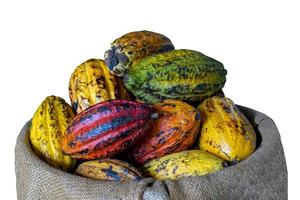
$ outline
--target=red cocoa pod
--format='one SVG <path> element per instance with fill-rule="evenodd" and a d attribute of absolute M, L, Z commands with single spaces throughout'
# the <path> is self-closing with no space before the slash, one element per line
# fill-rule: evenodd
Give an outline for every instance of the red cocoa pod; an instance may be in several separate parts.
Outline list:
<path fill-rule="evenodd" d="M 115 100 L 105 101 L 94 105 L 77 115 L 67 128 L 66 134 L 62 141 L 62 149 L 64 153 L 70 155 L 75 158 L 89 160 L 99 158 L 105 158 L 114 156 L 128 149 L 136 142 L 147 135 L 151 129 L 152 122 L 152 118 L 155 114 L 150 106 L 144 103 L 127 100 L 122 100 L 119 99 Z"/>
<path fill-rule="evenodd" d="M 166 155 L 188 149 L 194 144 L 200 131 L 200 111 L 188 104 L 181 101 L 175 100 L 166 100 L 162 102 L 154 104 L 153 106 L 159 117 L 154 121 L 153 126 L 151 131 L 145 139 L 134 147 L 132 151 L 129 156 L 136 164 L 141 165 L 153 159 L 159 158 Z"/>

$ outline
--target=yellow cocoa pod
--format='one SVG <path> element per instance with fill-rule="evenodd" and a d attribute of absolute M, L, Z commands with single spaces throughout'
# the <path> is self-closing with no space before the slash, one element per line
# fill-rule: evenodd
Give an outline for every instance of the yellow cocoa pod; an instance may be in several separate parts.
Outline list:
<path fill-rule="evenodd" d="M 74 114 L 71 106 L 66 103 L 62 98 L 55 96 L 48 96 L 40 105 L 36 111 L 32 119 L 30 131 L 30 141 L 33 149 L 39 157 L 40 157 L 53 167 L 60 168 L 66 171 L 68 171 L 72 169 L 75 163 L 75 160 L 69 156 L 63 154 L 61 147 L 61 141 L 64 135 L 68 125 L 74 117 Z"/>
<path fill-rule="evenodd" d="M 142 168 L 144 175 L 149 176 L 149 175 L 155 178 L 160 180 L 169 179 L 177 179 L 182 177 L 199 176 L 211 173 L 222 169 L 227 164 L 224 160 L 209 153 L 201 150 L 188 150 L 172 154 L 153 160 L 145 164 Z"/>
<path fill-rule="evenodd" d="M 76 170 L 76 173 L 82 176 L 83 176 L 99 180 L 125 181 L 134 180 L 140 180 L 142 177 L 141 173 L 134 167 L 128 163 L 125 162 L 120 160 L 107 158 L 107 159 L 88 161 L 81 163 Z"/>
<path fill-rule="evenodd" d="M 69 94 L 73 109 L 78 113 L 97 103 L 108 100 L 115 99 L 130 99 L 130 95 L 126 90 L 121 79 L 110 73 L 108 69 L 103 60 L 99 59 L 91 59 L 84 62 L 75 69 L 71 76 L 69 84 Z"/>
<path fill-rule="evenodd" d="M 201 111 L 202 119 L 202 124 L 201 133 L 199 139 L 199 145 L 200 149 L 210 152 L 228 161 L 232 161 L 234 162 L 242 160 L 246 158 L 253 153 L 256 147 L 256 135 L 254 130 L 252 126 L 248 120 L 244 115 L 233 102 L 233 101 L 227 98 L 216 96 L 214 96 L 203 101 L 197 108 Z"/>

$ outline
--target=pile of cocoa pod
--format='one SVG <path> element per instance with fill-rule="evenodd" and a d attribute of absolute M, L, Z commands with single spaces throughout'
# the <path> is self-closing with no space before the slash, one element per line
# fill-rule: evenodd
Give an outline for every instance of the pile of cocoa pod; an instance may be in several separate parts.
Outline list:
<path fill-rule="evenodd" d="M 69 86 L 69 94 L 71 102 L 71 106 L 62 98 L 55 96 L 49 96 L 40 104 L 31 121 L 30 142 L 33 150 L 39 158 L 56 168 L 82 176 L 100 180 L 112 180 L 116 181 L 137 180 L 147 177 L 152 177 L 160 180 L 203 175 L 211 173 L 238 163 L 252 154 L 256 148 L 256 133 L 248 120 L 235 104 L 230 99 L 226 98 L 222 90 L 226 81 L 226 71 L 222 63 L 199 52 L 185 49 L 175 49 L 173 44 L 166 36 L 148 31 L 139 31 L 126 34 L 112 42 L 110 49 L 105 52 L 104 59 L 89 59 L 78 66 L 71 75 Z"/>

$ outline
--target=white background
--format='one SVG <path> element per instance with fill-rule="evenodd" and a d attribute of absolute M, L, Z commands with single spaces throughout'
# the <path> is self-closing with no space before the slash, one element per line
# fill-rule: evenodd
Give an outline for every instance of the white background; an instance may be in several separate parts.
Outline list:
<path fill-rule="evenodd" d="M 299 130 L 300 118 L 299 100 L 300 36 L 300 8 L 295 1 L 264 1 L 260 0 L 242 1 L 221 0 L 195 1 L 154 1 L 114 1 L 110 0 L 100 1 L 39 1 L 26 0 L 21 1 L 7 0 L 6 2 L 1 0 L 0 5 L 0 125 L 0 150 L 1 162 L 0 167 L 1 199 L 16 199 L 14 164 L 14 151 L 15 141 L 20 130 L 26 121 L 30 119 L 41 101 L 48 95 L 59 95 L 69 102 L 68 93 L 68 82 L 73 69 L 82 62 L 90 58 L 103 58 L 104 51 L 109 48 L 109 44 L 118 37 L 128 32 L 138 30 L 150 30 L 167 35 L 172 41 L 176 48 L 185 48 L 197 50 L 222 62 L 228 71 L 227 81 L 224 91 L 227 97 L 231 98 L 235 103 L 247 106 L 263 112 L 273 118 L 277 125 L 281 134 L 287 161 L 289 177 L 289 199 L 299 199 L 298 185 L 299 181 L 299 146 L 300 134 Z"/>

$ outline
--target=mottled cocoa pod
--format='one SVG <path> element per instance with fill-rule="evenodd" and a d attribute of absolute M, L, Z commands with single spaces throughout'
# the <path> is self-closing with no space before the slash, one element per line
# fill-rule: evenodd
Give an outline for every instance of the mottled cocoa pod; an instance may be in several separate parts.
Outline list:
<path fill-rule="evenodd" d="M 98 160 L 88 161 L 81 163 L 76 170 L 76 173 L 82 176 L 99 180 L 121 181 L 127 181 L 132 180 L 137 181 L 142 179 L 142 175 L 141 174 L 135 167 L 130 164 L 120 160 L 106 158 L 108 159 L 102 159 Z"/>
<path fill-rule="evenodd" d="M 151 129 L 153 115 L 153 109 L 147 104 L 126 100 L 116 100 L 118 99 L 98 103 L 77 115 L 67 128 L 66 134 L 62 142 L 62 148 L 64 153 L 76 158 L 89 160 L 90 159 L 112 157 L 130 148 L 137 141 L 141 138 L 145 137 Z"/>
<path fill-rule="evenodd" d="M 228 161 L 235 162 L 242 160 L 246 158 L 253 153 L 256 147 L 256 135 L 254 129 L 251 124 L 248 120 L 235 104 L 230 99 L 217 96 L 213 96 L 215 97 L 208 98 L 201 103 L 198 108 L 203 116 L 201 132 L 198 142 L 200 149 L 210 152 Z"/>
<path fill-rule="evenodd" d="M 217 91 L 222 89 L 225 84 L 227 71 L 224 68 L 223 64 L 199 52 L 191 50 L 182 49 L 178 50 L 174 50 L 147 57 L 138 63 L 132 66 L 128 72 L 124 77 L 123 81 L 125 86 L 134 96 L 143 101 L 151 104 L 168 99 L 175 99 L 192 103 L 190 102 L 200 101 L 213 95 Z"/>
<path fill-rule="evenodd" d="M 75 115 L 70 105 L 67 104 L 62 98 L 55 96 L 48 96 L 40 105 L 36 111 L 33 117 L 31 122 L 30 135 L 30 141 L 33 149 L 39 157 L 46 161 L 50 165 L 54 167 L 62 169 L 66 171 L 71 171 L 75 163 L 75 160 L 69 156 L 64 154 L 63 153 L 60 145 L 68 125 L 71 122 Z"/>
<path fill-rule="evenodd" d="M 116 76 L 110 73 L 108 68 L 105 64 L 103 60 L 99 59 L 89 59 L 77 67 L 72 74 L 70 79 L 69 86 L 69 94 L 72 105 L 74 110 L 79 113 L 91 106 L 97 103 L 108 100 L 115 99 L 130 99 L 130 95 L 127 91 L 123 84 L 122 80 Z"/>
<path fill-rule="evenodd" d="M 139 62 L 142 59 L 148 56 L 159 53 L 175 49 L 170 40 L 164 35 L 148 31 L 138 31 L 136 32 L 132 32 L 128 33 L 117 39 L 111 44 L 111 48 L 107 51 L 105 53 L 104 57 L 105 61 L 109 68 L 112 73 L 118 76 L 123 76 L 132 65 Z"/>
<path fill-rule="evenodd" d="M 190 148 L 195 142 L 199 133 L 200 129 L 200 111 L 186 103 L 176 100 L 166 100 L 163 102 L 152 105 L 155 109 L 159 116 L 153 123 L 153 127 L 149 135 L 140 143 L 136 145 L 130 156 L 133 158 L 136 163 L 140 165 L 145 163 L 153 159 L 161 157 L 167 155 L 171 153 L 178 152 Z"/>

